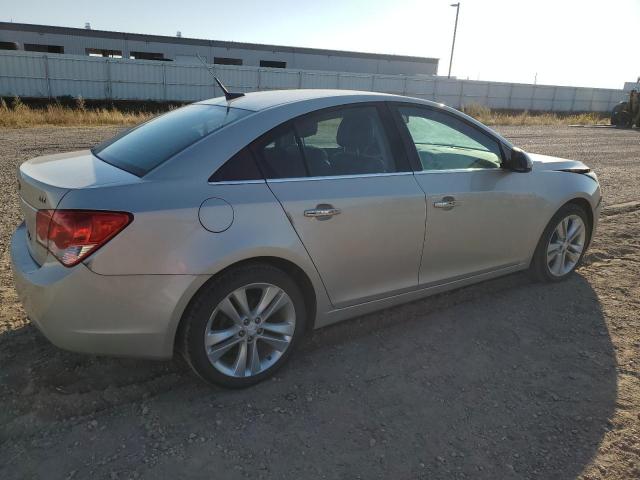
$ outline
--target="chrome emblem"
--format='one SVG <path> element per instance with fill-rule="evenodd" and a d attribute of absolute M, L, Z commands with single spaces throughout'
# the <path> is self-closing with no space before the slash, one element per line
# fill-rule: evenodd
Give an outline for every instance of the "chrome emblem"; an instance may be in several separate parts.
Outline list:
<path fill-rule="evenodd" d="M 42 195 L 41 194 L 38 198 L 38 200 L 42 203 L 46 203 L 46 197 Z"/>

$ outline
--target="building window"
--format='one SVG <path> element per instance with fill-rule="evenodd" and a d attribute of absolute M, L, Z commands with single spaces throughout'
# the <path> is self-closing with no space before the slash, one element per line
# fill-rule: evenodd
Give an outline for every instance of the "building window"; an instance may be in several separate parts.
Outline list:
<path fill-rule="evenodd" d="M 214 64 L 225 65 L 242 65 L 243 63 L 242 59 L 231 58 L 221 57 L 214 57 Z"/>
<path fill-rule="evenodd" d="M 18 47 L 17 43 L 12 42 L 0 41 L 0 50 L 18 50 Z"/>
<path fill-rule="evenodd" d="M 122 58 L 122 51 L 118 50 L 100 49 L 90 48 L 85 49 L 87 55 L 94 57 Z"/>
<path fill-rule="evenodd" d="M 24 44 L 24 50 L 26 51 L 39 52 L 64 54 L 64 46 L 53 45 L 31 44 Z"/>
<path fill-rule="evenodd" d="M 260 66 L 262 67 L 275 68 L 286 68 L 286 62 L 282 61 L 261 60 L 260 61 Z"/>
<path fill-rule="evenodd" d="M 164 53 L 142 52 L 138 52 L 130 51 L 130 58 L 134 59 L 145 60 L 167 61 L 171 60 L 164 58 Z"/>

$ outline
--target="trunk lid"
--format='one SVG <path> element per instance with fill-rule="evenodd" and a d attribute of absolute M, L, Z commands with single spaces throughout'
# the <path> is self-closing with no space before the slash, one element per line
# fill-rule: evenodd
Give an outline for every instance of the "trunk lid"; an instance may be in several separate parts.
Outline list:
<path fill-rule="evenodd" d="M 108 164 L 95 157 L 88 149 L 75 152 L 43 156 L 35 158 L 25 162 L 20 166 L 18 174 L 18 186 L 21 207 L 27 228 L 28 246 L 31 255 L 36 262 L 41 265 L 46 260 L 48 253 L 45 247 L 37 241 L 36 232 L 36 219 L 37 211 L 43 209 L 56 209 L 65 195 L 71 190 L 75 189 L 94 188 L 102 186 L 140 181 L 138 177 Z"/>

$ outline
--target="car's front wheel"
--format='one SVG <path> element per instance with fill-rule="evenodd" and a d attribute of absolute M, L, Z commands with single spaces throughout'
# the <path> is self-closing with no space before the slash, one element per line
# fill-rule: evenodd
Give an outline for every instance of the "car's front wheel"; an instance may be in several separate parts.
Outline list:
<path fill-rule="evenodd" d="M 590 239 L 591 229 L 586 212 L 580 205 L 570 203 L 565 205 L 553 216 L 542 235 L 538 244 L 531 263 L 530 270 L 534 277 L 539 280 L 552 282 L 564 279 L 578 266 L 583 257 Z"/>
<path fill-rule="evenodd" d="M 181 335 L 183 354 L 195 372 L 207 381 L 227 387 L 247 387 L 273 375 L 286 361 L 305 328 L 306 319 L 303 295 L 293 280 L 283 271 L 270 265 L 258 264 L 243 266 L 230 270 L 215 278 L 198 293 L 185 315 Z"/>

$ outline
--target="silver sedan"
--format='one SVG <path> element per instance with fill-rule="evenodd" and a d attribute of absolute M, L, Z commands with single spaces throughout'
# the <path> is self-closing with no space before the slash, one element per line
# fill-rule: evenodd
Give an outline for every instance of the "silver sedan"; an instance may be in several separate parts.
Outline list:
<path fill-rule="evenodd" d="M 284 364 L 305 331 L 376 310 L 520 270 L 529 270 L 539 281 L 559 281 L 571 274 L 582 258 L 596 228 L 602 201 L 597 176 L 581 162 L 525 153 L 493 131 L 458 111 L 421 99 L 353 91 L 293 90 L 254 93 L 199 102 L 170 112 L 89 150 L 37 158 L 21 164 L 18 177 L 24 220 L 13 236 L 11 250 L 16 287 L 31 321 L 58 347 L 80 352 L 165 359 L 179 351 L 203 379 L 230 387 L 245 387 L 268 377 Z"/>

